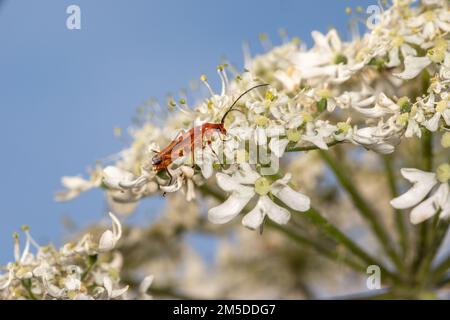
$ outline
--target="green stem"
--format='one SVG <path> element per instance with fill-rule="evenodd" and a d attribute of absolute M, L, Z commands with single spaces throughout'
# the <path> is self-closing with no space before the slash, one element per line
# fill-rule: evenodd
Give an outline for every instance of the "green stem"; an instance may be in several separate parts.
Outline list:
<path fill-rule="evenodd" d="M 425 255 L 421 262 L 419 269 L 417 273 L 417 278 L 420 284 L 424 285 L 430 270 L 433 261 L 440 248 L 449 226 L 449 221 L 446 221 L 439 224 L 433 228 L 433 235 L 431 245 L 429 246 Z M 440 211 L 435 215 L 439 216 Z"/>
<path fill-rule="evenodd" d="M 433 279 L 436 281 L 440 279 L 450 268 L 450 255 L 449 255 L 432 271 L 433 277 Z"/>
<path fill-rule="evenodd" d="M 88 266 L 82 275 L 81 278 L 82 281 L 86 279 L 86 278 L 92 270 L 95 265 L 97 261 L 98 257 L 97 255 L 89 255 L 87 259 L 87 264 Z"/>
<path fill-rule="evenodd" d="M 278 231 L 300 244 L 308 246 L 314 249 L 315 251 L 334 262 L 337 260 L 341 261 L 353 269 L 360 272 L 366 272 L 366 268 L 362 265 L 347 257 L 343 257 L 335 250 L 331 251 L 305 237 L 304 237 L 291 229 L 273 222 L 270 220 L 265 221 L 266 226 L 270 228 Z"/>
<path fill-rule="evenodd" d="M 314 224 L 321 228 L 324 232 L 337 242 L 343 245 L 367 264 L 373 265 L 375 264 L 380 265 L 380 263 L 373 258 L 363 250 L 355 243 L 348 237 L 338 229 L 325 218 L 321 215 L 312 207 L 310 210 L 304 213 L 312 222 Z M 293 212 L 296 214 L 301 214 L 303 213 L 297 212 Z"/>
<path fill-rule="evenodd" d="M 370 265 L 378 265 L 383 271 L 387 276 L 393 280 L 398 280 L 398 277 L 387 269 L 382 263 L 371 256 L 367 253 L 362 248 L 346 235 L 332 224 L 324 217 L 317 212 L 314 208 L 309 208 L 311 209 L 304 213 L 303 214 L 309 218 L 312 223 L 316 225 L 325 233 L 338 243 L 341 244 L 367 264 Z M 301 215 L 303 213 L 291 210 L 295 215 Z M 284 206 L 287 210 L 288 208 Z"/>
<path fill-rule="evenodd" d="M 355 206 L 363 217 L 369 224 L 372 230 L 379 240 L 383 248 L 395 265 L 399 271 L 404 271 L 404 265 L 395 251 L 392 246 L 391 241 L 385 232 L 376 212 L 370 207 L 360 194 L 353 184 L 346 175 L 344 168 L 330 157 L 330 155 L 322 150 L 319 150 L 320 155 L 334 173 L 338 180 L 342 186 L 350 196 Z"/>
<path fill-rule="evenodd" d="M 301 146 L 287 147 L 285 152 L 295 152 L 308 151 L 321 149 L 315 145 L 309 145 L 307 146 Z M 328 147 L 331 147 L 341 143 L 344 143 L 344 141 L 339 141 L 335 140 L 327 144 Z"/>
<path fill-rule="evenodd" d="M 176 299 L 183 300 L 204 300 L 204 298 L 195 297 L 185 294 L 177 292 L 171 288 L 169 287 L 155 287 L 153 286 L 149 288 L 148 292 L 152 294 L 157 295 L 169 297 Z"/>
<path fill-rule="evenodd" d="M 292 210 L 283 203 L 278 203 L 278 204 L 291 212 L 294 217 L 304 215 L 308 217 L 310 221 L 326 234 L 339 244 L 341 244 L 368 265 L 378 265 L 383 271 L 386 276 L 393 281 L 397 281 L 398 277 L 387 269 L 378 261 L 369 255 L 348 237 L 333 225 L 313 208 L 304 213 Z M 266 221 L 267 225 L 283 233 L 299 243 L 311 247 L 321 254 L 328 258 L 333 259 L 342 258 L 337 252 L 331 252 L 320 245 L 301 235 L 291 229 L 281 226 L 268 220 Z M 206 194 L 208 194 L 220 200 L 224 200 L 223 195 L 211 188 L 201 187 L 201 190 Z M 366 268 L 348 259 L 343 260 L 344 263 L 358 271 L 366 272 Z"/>
<path fill-rule="evenodd" d="M 395 295 L 387 289 L 379 289 L 377 290 L 373 290 L 365 292 L 362 292 L 354 294 L 342 296 L 333 297 L 332 300 L 379 300 L 392 299 Z"/>
<path fill-rule="evenodd" d="M 330 259 L 340 259 L 346 264 L 357 271 L 365 272 L 366 271 L 364 267 L 348 258 L 343 258 L 335 251 L 331 251 L 327 249 L 318 243 L 315 242 L 308 238 L 304 237 L 291 229 L 274 223 L 270 220 L 266 220 L 267 226 L 271 228 L 281 232 L 287 236 L 294 240 L 300 244 L 308 246 L 315 250 L 320 254 Z M 205 194 L 211 196 L 221 201 L 225 200 L 223 194 L 214 189 L 203 186 L 199 189 Z"/>
<path fill-rule="evenodd" d="M 433 167 L 433 148 L 432 133 L 426 130 L 423 132 L 422 143 L 422 149 L 424 162 L 423 166 L 425 171 L 432 171 Z"/>
<path fill-rule="evenodd" d="M 22 285 L 27 291 L 29 295 L 31 300 L 37 300 L 37 299 L 33 292 L 32 293 L 31 284 L 31 280 L 29 279 L 25 279 L 27 280 L 22 279 L 21 281 Z"/>
<path fill-rule="evenodd" d="M 394 209 L 395 222 L 397 229 L 400 243 L 403 255 L 403 257 L 406 257 L 409 247 L 409 239 L 405 223 L 405 218 L 400 209 Z M 389 187 L 392 198 L 398 197 L 398 193 L 397 186 L 395 176 L 392 164 L 392 160 L 390 156 L 384 156 L 383 159 L 386 175 L 388 182 Z"/>
<path fill-rule="evenodd" d="M 426 253 L 429 242 L 428 243 L 430 229 L 431 229 L 430 223 L 427 221 L 422 223 L 419 227 L 419 235 L 417 239 L 417 255 L 414 264 L 414 270 L 418 270 Z M 433 166 L 432 141 L 432 135 L 429 131 L 425 130 L 423 133 L 422 140 L 423 170 L 428 172 L 432 171 Z"/>

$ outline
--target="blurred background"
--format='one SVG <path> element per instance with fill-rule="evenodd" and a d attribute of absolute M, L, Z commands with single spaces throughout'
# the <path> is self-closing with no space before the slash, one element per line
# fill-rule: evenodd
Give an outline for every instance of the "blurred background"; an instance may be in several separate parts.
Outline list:
<path fill-rule="evenodd" d="M 258 39 L 259 33 L 267 33 L 274 44 L 281 43 L 278 30 L 283 27 L 290 36 L 299 36 L 307 45 L 311 43 L 310 30 L 324 31 L 335 26 L 346 39 L 350 34 L 345 7 L 376 5 L 376 0 L 325 0 L 305 1 L 287 0 L 211 1 L 201 0 L 191 1 L 57 0 L 2 0 L 0 4 L 0 134 L 2 138 L 2 150 L 0 160 L 3 180 L 0 184 L 0 265 L 12 259 L 12 234 L 23 224 L 29 225 L 36 240 L 41 243 L 53 242 L 57 244 L 67 232 L 64 221 L 70 220 L 79 228 L 100 220 L 106 212 L 106 205 L 100 190 L 92 191 L 69 203 L 54 202 L 54 192 L 60 189 L 60 176 L 83 174 L 89 165 L 94 165 L 96 160 L 116 153 L 126 145 L 126 138 L 114 139 L 113 127 L 128 127 L 136 109 L 151 97 L 164 101 L 167 94 L 188 87 L 189 82 L 204 73 L 216 84 L 215 69 L 224 56 L 241 69 L 243 64 L 242 43 L 248 41 L 252 54 L 264 51 Z M 152 219 L 160 210 L 163 200 L 154 199 L 142 202 L 136 214 L 132 216 L 131 223 L 142 223 Z M 67 30 L 66 25 L 66 9 L 71 3 L 81 7 L 81 30 Z M 211 250 L 203 240 L 192 238 L 204 252 Z"/>

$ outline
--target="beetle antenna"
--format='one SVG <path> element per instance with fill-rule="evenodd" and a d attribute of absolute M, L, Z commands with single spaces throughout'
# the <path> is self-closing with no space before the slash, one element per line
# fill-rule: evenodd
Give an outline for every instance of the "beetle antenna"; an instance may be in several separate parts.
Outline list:
<path fill-rule="evenodd" d="M 228 110 L 224 115 L 222 118 L 221 123 L 223 124 L 226 117 L 232 110 L 233 112 L 233 108 L 241 98 L 251 91 L 260 87 L 268 86 L 270 84 L 259 84 L 247 90 L 243 93 L 236 99 Z M 238 111 L 237 109 L 236 111 Z"/>

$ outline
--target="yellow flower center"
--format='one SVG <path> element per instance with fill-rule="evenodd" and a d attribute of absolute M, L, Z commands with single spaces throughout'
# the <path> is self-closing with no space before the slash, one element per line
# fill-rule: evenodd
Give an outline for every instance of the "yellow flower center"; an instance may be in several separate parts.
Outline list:
<path fill-rule="evenodd" d="M 396 122 L 397 125 L 404 126 L 408 123 L 409 118 L 409 114 L 407 113 L 403 113 L 397 117 Z"/>
<path fill-rule="evenodd" d="M 444 133 L 441 139 L 441 144 L 443 148 L 450 148 L 450 132 L 445 132 L 447 133 Z"/>
<path fill-rule="evenodd" d="M 255 191 L 255 192 L 262 196 L 268 194 L 270 190 L 270 188 L 271 182 L 267 179 L 263 177 L 260 177 L 255 183 L 255 187 L 254 185 Z"/>
<path fill-rule="evenodd" d="M 445 183 L 449 181 L 450 179 L 450 164 L 446 163 L 444 164 L 442 164 L 437 168 L 436 173 L 437 178 L 441 183 Z"/>
<path fill-rule="evenodd" d="M 403 45 L 404 41 L 403 37 L 399 36 L 398 36 L 396 37 L 392 40 L 392 43 L 395 48 L 396 47 L 401 47 L 399 46 Z"/>
<path fill-rule="evenodd" d="M 270 120 L 266 117 L 261 115 L 257 115 L 255 118 L 255 124 L 259 126 L 263 126 L 262 127 L 267 125 L 269 121 Z"/>
<path fill-rule="evenodd" d="M 301 114 L 303 118 L 304 122 L 311 122 L 313 119 L 312 115 L 306 112 L 302 112 L 302 114 Z"/>
<path fill-rule="evenodd" d="M 286 134 L 289 141 L 296 142 L 298 142 L 299 141 L 301 137 L 301 133 L 296 129 L 288 129 Z"/>
<path fill-rule="evenodd" d="M 430 10 L 424 13 L 424 17 L 427 21 L 432 22 L 434 19 L 434 12 Z"/>
<path fill-rule="evenodd" d="M 321 89 L 316 91 L 317 95 L 321 98 L 323 98 L 327 99 L 331 97 L 331 91 L 327 89 Z"/>
<path fill-rule="evenodd" d="M 435 63 L 439 63 L 443 61 L 444 61 L 446 53 L 448 46 L 448 41 L 442 38 L 439 38 L 435 40 L 435 46 L 427 51 L 427 56 Z"/>
<path fill-rule="evenodd" d="M 412 111 L 411 110 L 411 105 L 410 101 L 408 97 L 402 97 L 397 101 L 397 105 L 400 106 L 402 114 L 403 113 Z"/>
<path fill-rule="evenodd" d="M 338 122 L 337 124 L 337 128 L 343 133 L 347 133 L 350 129 L 351 127 L 349 123 L 345 122 Z"/>
<path fill-rule="evenodd" d="M 272 93 L 271 91 L 267 91 L 265 95 L 265 99 L 269 101 L 273 101 L 277 99 L 277 96 Z"/>
<path fill-rule="evenodd" d="M 448 101 L 447 100 L 443 100 L 439 102 L 438 102 L 436 106 L 436 112 L 442 113 L 446 110 L 448 103 Z"/>

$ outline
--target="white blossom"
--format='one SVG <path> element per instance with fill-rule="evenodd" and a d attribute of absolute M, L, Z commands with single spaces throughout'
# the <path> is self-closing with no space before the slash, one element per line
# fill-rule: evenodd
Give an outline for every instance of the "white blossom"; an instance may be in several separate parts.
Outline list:
<path fill-rule="evenodd" d="M 285 224 L 290 220 L 290 212 L 273 201 L 270 196 L 275 197 L 292 209 L 299 211 L 308 211 L 310 206 L 310 201 L 308 197 L 300 193 L 295 191 L 287 185 L 292 176 L 288 174 L 283 178 L 275 181 L 271 183 L 268 179 L 259 175 L 258 173 L 247 166 L 243 166 L 241 170 L 237 172 L 232 176 L 219 173 L 216 176 L 219 186 L 225 191 L 231 193 L 227 200 L 220 205 L 210 209 L 208 212 L 208 216 L 211 222 L 222 224 L 228 222 L 238 215 L 255 195 L 259 194 L 259 199 L 255 208 L 245 215 L 242 221 L 243 225 L 251 229 L 257 229 L 263 222 L 266 215 L 276 223 Z"/>
<path fill-rule="evenodd" d="M 440 217 L 443 218 L 450 215 L 450 200 L 449 191 L 450 165 L 446 164 L 441 166 L 436 173 L 430 172 L 426 172 L 416 169 L 402 169 L 401 172 L 404 178 L 413 183 L 413 186 L 405 193 L 391 201 L 391 205 L 398 209 L 402 209 L 413 208 L 410 215 L 411 222 L 416 225 L 428 219 L 440 211 Z"/>

